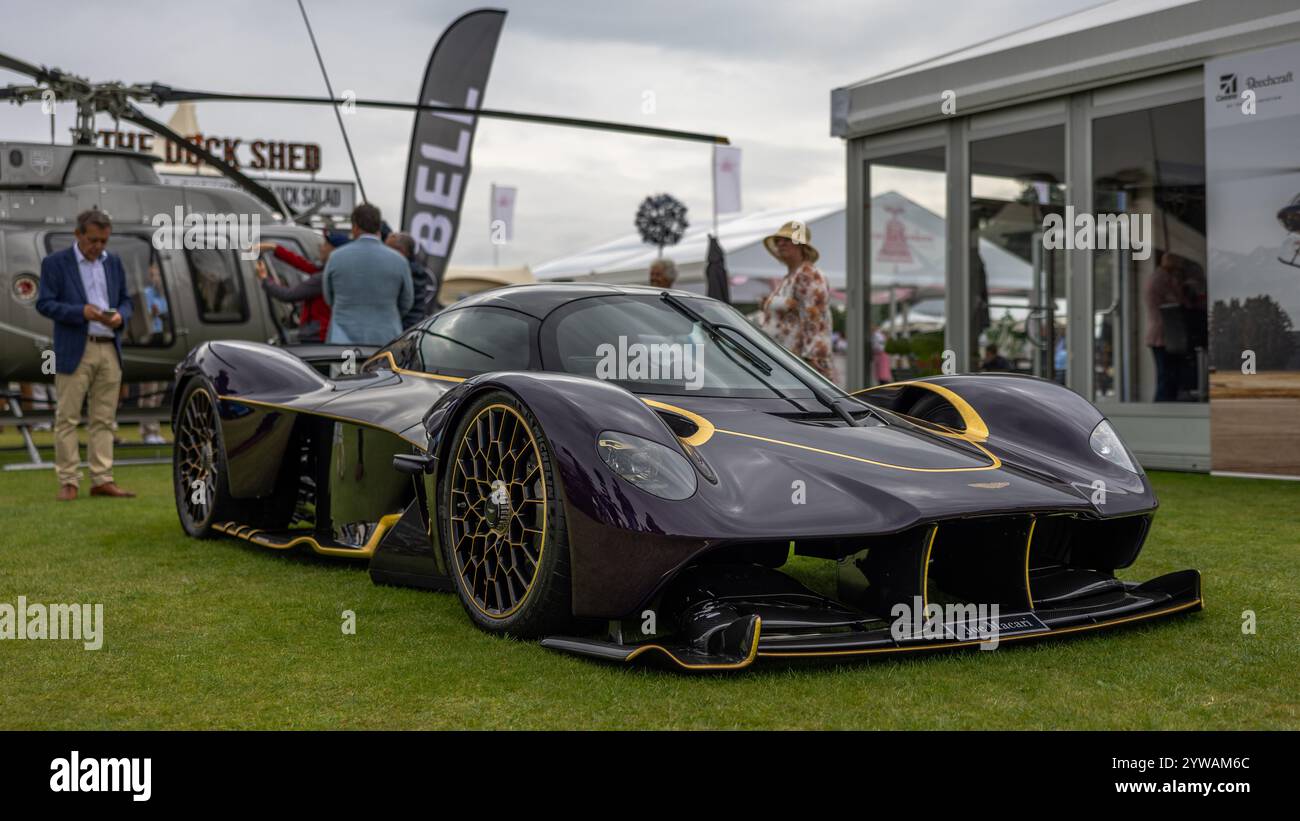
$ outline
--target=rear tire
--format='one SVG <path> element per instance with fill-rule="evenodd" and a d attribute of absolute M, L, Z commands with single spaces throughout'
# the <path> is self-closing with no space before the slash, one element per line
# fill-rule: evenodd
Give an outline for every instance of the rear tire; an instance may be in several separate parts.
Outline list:
<path fill-rule="evenodd" d="M 530 638 L 560 633 L 573 626 L 569 550 L 560 490 L 546 438 L 532 412 L 512 395 L 502 391 L 490 391 L 470 403 L 454 427 L 437 491 L 441 549 L 464 609 L 475 624 L 486 631 Z"/>
<path fill-rule="evenodd" d="M 235 499 L 228 490 L 230 473 L 218 411 L 219 395 L 208 379 L 199 376 L 187 383 L 178 407 L 172 462 L 175 502 L 182 527 L 189 536 L 207 539 L 219 534 L 214 525 L 230 522 L 258 529 L 280 529 L 288 526 L 296 500 L 296 473 L 278 476 L 273 492 L 264 498 Z M 281 470 L 282 474 L 296 463 L 289 462 Z"/>

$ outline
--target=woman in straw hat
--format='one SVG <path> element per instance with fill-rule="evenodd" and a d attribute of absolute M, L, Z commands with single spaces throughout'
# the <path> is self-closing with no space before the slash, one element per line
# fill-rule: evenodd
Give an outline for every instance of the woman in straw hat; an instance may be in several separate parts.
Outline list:
<path fill-rule="evenodd" d="M 779 231 L 764 239 L 764 245 L 770 253 L 786 266 L 787 274 L 773 293 L 766 298 L 761 307 L 759 324 L 764 332 L 829 379 L 834 379 L 831 340 L 832 325 L 829 308 L 830 292 L 826 279 L 815 266 L 820 254 L 810 243 L 810 234 L 806 225 L 794 220 L 783 225 Z"/>

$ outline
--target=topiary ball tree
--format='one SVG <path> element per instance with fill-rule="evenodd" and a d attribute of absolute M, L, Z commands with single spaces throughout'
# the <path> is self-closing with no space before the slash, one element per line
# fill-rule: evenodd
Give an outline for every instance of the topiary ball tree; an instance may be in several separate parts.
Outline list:
<path fill-rule="evenodd" d="M 684 204 L 669 194 L 664 193 L 647 197 L 640 205 L 636 213 L 635 224 L 643 242 L 657 246 L 660 257 L 665 246 L 673 245 L 679 242 L 689 224 L 686 217 L 687 209 Z"/>

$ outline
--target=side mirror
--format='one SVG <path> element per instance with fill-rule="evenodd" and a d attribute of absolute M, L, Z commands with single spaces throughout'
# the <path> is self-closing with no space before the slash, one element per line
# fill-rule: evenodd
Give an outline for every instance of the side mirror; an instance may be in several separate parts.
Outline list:
<path fill-rule="evenodd" d="M 412 475 L 419 475 L 433 472 L 437 463 L 436 457 L 425 454 L 399 454 L 393 456 L 392 464 L 395 470 Z"/>

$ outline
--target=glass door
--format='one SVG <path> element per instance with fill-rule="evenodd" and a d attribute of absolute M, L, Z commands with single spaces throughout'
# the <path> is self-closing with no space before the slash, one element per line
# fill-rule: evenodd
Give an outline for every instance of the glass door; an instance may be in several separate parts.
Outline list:
<path fill-rule="evenodd" d="M 1208 400 L 1208 359 L 1205 140 L 1203 100 L 1197 99 L 1097 118 L 1092 121 L 1092 169 L 1094 210 L 1099 214 L 1132 215 L 1148 222 L 1150 229 L 1146 249 L 1099 248 L 1093 252 L 1094 360 L 1094 401 L 1149 402 L 1204 402 Z"/>
<path fill-rule="evenodd" d="M 869 385 L 941 373 L 943 362 L 947 288 L 946 230 L 946 174 L 945 147 L 938 146 L 868 159 L 865 186 L 869 199 L 864 208 L 868 279 L 865 359 Z"/>
<path fill-rule="evenodd" d="M 1067 303 L 1066 248 L 1044 246 L 1045 223 L 1050 214 L 1065 219 L 1065 126 L 1056 125 L 971 141 L 969 145 L 970 187 L 969 224 L 970 370 L 1027 373 L 1065 383 Z"/>

